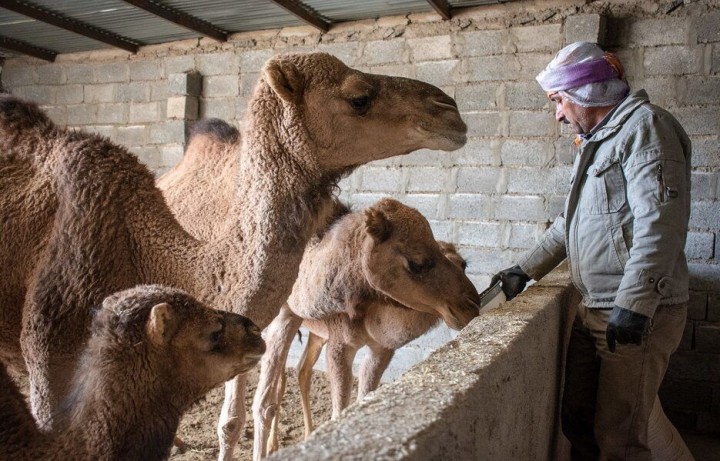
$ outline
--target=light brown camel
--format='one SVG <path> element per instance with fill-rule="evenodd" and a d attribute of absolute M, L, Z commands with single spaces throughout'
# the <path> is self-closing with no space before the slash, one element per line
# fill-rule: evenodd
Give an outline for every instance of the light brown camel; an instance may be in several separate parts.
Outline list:
<path fill-rule="evenodd" d="M 331 206 L 332 191 L 337 181 L 355 167 L 368 161 L 407 153 L 420 148 L 451 150 L 464 145 L 466 129 L 453 100 L 434 86 L 413 80 L 367 74 L 351 69 L 330 55 L 317 53 L 275 57 L 267 61 L 249 104 L 241 147 L 237 148 L 238 168 L 229 215 L 216 225 L 221 229 L 213 240 L 203 241 L 190 236 L 175 220 L 147 168 L 124 149 L 99 136 L 57 129 L 37 107 L 9 96 L 0 96 L 0 231 L 2 235 L 0 287 L 3 357 L 20 364 L 20 348 L 30 374 L 32 411 L 44 428 L 52 425 L 52 411 L 68 390 L 68 370 L 72 370 L 86 335 L 90 308 L 110 293 L 142 283 L 157 283 L 180 287 L 201 300 L 251 318 L 261 328 L 270 323 L 291 290 L 306 242 Z M 244 422 L 245 377 L 241 375 L 226 385 L 226 400 L 219 425 L 222 457 L 230 457 Z"/>
<path fill-rule="evenodd" d="M 384 327 L 395 330 L 416 328 L 425 332 L 441 318 L 452 328 L 460 329 L 478 314 L 479 296 L 460 266 L 449 261 L 434 238 L 428 222 L 418 211 L 392 199 L 383 199 L 362 212 L 348 213 L 336 220 L 326 232 L 309 243 L 302 261 L 299 274 L 287 303 L 269 327 L 266 336 L 268 351 L 261 361 L 261 372 L 253 406 L 255 425 L 255 460 L 267 455 L 267 445 L 276 446 L 276 432 L 271 429 L 284 388 L 285 363 L 292 340 L 303 322 L 320 331 L 327 325 L 325 333 L 330 338 L 327 351 L 327 370 L 331 384 L 333 412 L 335 416 L 347 405 L 352 377 L 351 365 L 359 344 L 352 341 L 363 329 L 364 318 L 383 316 L 367 310 L 376 305 L 395 304 L 405 310 L 412 310 L 424 316 L 418 324 L 408 327 L 403 317 L 383 317 L 389 324 L 374 327 L 377 333 Z M 396 331 L 387 337 L 402 337 L 402 331 Z M 455 316 L 459 311 L 465 316 L 461 321 Z M 369 376 L 369 385 L 376 379 Z M 406 331 L 409 337 L 416 332 Z"/>
<path fill-rule="evenodd" d="M 325 344 L 329 342 L 328 350 L 341 352 L 328 355 L 328 377 L 330 384 L 332 407 L 332 418 L 336 418 L 349 403 L 352 384 L 352 364 L 357 351 L 365 345 L 369 348 L 361 363 L 358 384 L 357 401 L 362 400 L 366 394 L 376 389 L 396 350 L 421 336 L 437 326 L 441 318 L 434 314 L 412 309 L 400 304 L 391 297 L 380 297 L 380 301 L 360 302 L 365 308 L 351 316 L 346 313 L 336 314 L 325 320 L 304 320 L 303 324 L 310 332 L 297 368 L 306 439 L 313 429 L 312 416 L 310 408 L 310 392 L 313 369 Z M 467 264 L 452 243 L 437 241 L 445 257 L 464 271 Z M 277 418 L 274 418 L 271 438 L 273 448 L 277 447 Z M 283 381 L 279 401 L 282 401 Z M 319 290 L 324 287 L 316 286 Z"/>
<path fill-rule="evenodd" d="M 21 394 L 6 372 L 5 365 L 0 368 L 0 459 L 17 461 L 89 459 L 96 460 L 167 460 L 181 415 L 210 390 L 230 378 L 255 366 L 266 348 L 259 329 L 246 317 L 205 307 L 182 291 L 156 285 L 138 287 L 114 294 L 105 299 L 92 324 L 92 333 L 74 380 L 71 392 L 61 409 L 58 421 L 60 429 L 45 434 L 37 428 Z"/>
<path fill-rule="evenodd" d="M 211 215 L 202 216 L 204 203 L 217 210 L 223 210 L 230 196 L 217 172 L 232 172 L 237 159 L 232 155 L 231 140 L 238 135 L 227 123 L 217 119 L 200 121 L 193 127 L 186 153 L 183 159 L 174 170 L 159 179 L 159 188 L 171 187 L 173 193 L 168 195 L 169 204 L 188 231 L 196 235 L 213 235 L 214 223 Z M 478 313 L 476 290 L 459 270 L 462 281 L 459 288 L 437 305 L 450 308 L 443 313 L 447 323 L 456 328 L 461 328 Z M 270 423 L 276 413 L 276 402 L 261 384 L 255 398 L 264 399 L 254 411 L 255 427 L 255 457 L 263 457 L 265 452 L 264 443 Z M 395 221 L 403 218 L 402 212 L 406 213 L 412 223 L 419 223 L 413 234 L 395 234 L 400 241 L 416 238 L 418 244 L 431 233 L 426 220 L 416 212 L 394 201 L 389 201 L 398 205 L 399 214 L 393 206 L 391 216 Z M 287 350 L 278 353 L 284 357 L 271 365 L 271 359 L 262 362 L 261 383 L 265 375 L 273 383 L 283 374 L 277 375 L 278 365 L 283 371 Z M 334 212 L 327 216 L 327 221 L 313 241 L 317 242 L 330 223 L 347 214 L 349 210 L 337 201 Z M 425 308 L 433 312 L 433 324 L 439 315 L 434 309 L 442 309 L 434 306 Z M 268 339 L 279 333 L 271 326 L 268 332 Z M 207 184 L 202 190 L 189 187 L 196 183 Z M 443 275 L 442 269 L 434 272 L 432 280 Z M 280 318 L 287 319 L 288 313 L 281 310 Z M 283 321 L 277 319 L 272 323 L 284 325 Z M 444 275 L 449 279 L 459 274 Z"/>

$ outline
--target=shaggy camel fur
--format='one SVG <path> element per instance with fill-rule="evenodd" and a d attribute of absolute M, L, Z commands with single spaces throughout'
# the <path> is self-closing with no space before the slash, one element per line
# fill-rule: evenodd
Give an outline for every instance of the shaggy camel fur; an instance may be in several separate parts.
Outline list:
<path fill-rule="evenodd" d="M 255 366 L 266 348 L 259 329 L 246 317 L 205 307 L 182 291 L 155 285 L 138 287 L 114 294 L 105 299 L 93 322 L 92 335 L 86 348 L 69 397 L 62 407 L 58 425 L 63 428 L 44 434 L 36 426 L 22 396 L 7 374 L 4 366 L 0 367 L 0 383 L 5 390 L 0 396 L 0 459 L 25 460 L 58 460 L 81 459 L 106 460 L 167 460 L 181 415 L 210 390 L 230 378 Z"/>
<path fill-rule="evenodd" d="M 396 350 L 426 333 L 437 325 L 441 319 L 437 315 L 412 309 L 400 304 L 392 298 L 380 296 L 381 302 L 375 301 L 367 303 L 364 310 L 352 317 L 345 313 L 335 315 L 325 320 L 304 320 L 303 324 L 309 331 L 308 339 L 297 367 L 306 438 L 313 429 L 312 416 L 310 408 L 310 391 L 313 369 L 325 344 L 330 340 L 329 350 L 341 352 L 327 356 L 336 363 L 328 364 L 330 385 L 333 414 L 334 419 L 348 405 L 352 383 L 352 364 L 357 351 L 365 345 L 370 349 L 361 362 L 358 386 L 357 401 L 362 400 L 366 394 L 376 389 Z M 438 241 L 443 255 L 464 271 L 468 263 L 458 253 L 455 246 L 451 243 Z M 273 423 L 271 441 L 273 448 L 277 447 L 276 417 Z M 280 403 L 285 382 L 281 383 Z"/>
<path fill-rule="evenodd" d="M 172 190 L 166 190 L 169 204 L 187 230 L 195 235 L 213 236 L 215 225 L 211 216 L 202 216 L 204 205 L 220 210 L 224 209 L 231 196 L 222 179 L 218 177 L 218 172 L 232 172 L 237 161 L 229 141 L 237 136 L 236 131 L 227 123 L 217 119 L 199 121 L 193 128 L 184 158 L 175 169 L 159 179 L 159 187 L 164 189 L 171 186 Z M 274 420 L 275 404 L 267 400 L 271 394 L 265 393 L 262 411 L 254 411 L 256 442 L 256 456 L 264 456 L 264 449 L 261 442 L 268 437 L 261 435 L 267 432 L 269 420 Z M 453 318 L 448 314 L 447 322 L 459 329 L 477 314 L 477 305 L 472 302 L 460 301 L 452 306 L 457 310 L 457 316 Z M 310 246 L 316 245 L 330 224 L 349 213 L 349 209 L 337 201 L 334 210 L 327 218 Z M 429 228 L 426 220 L 413 210 L 411 214 L 423 223 L 413 235 L 404 237 L 420 239 L 426 237 Z M 263 376 L 267 369 L 274 366 L 263 360 Z M 207 186 L 199 190 L 190 187 L 197 182 Z M 472 287 L 467 297 L 472 298 L 478 296 Z M 439 315 L 433 310 L 432 323 L 436 323 Z M 269 338 L 278 333 L 271 328 L 268 333 Z M 286 319 L 289 313 L 281 311 L 280 317 Z M 284 324 L 281 320 L 277 320 L 272 324 Z M 401 215 L 391 215 L 396 219 L 401 219 Z M 306 250 L 306 259 L 310 250 Z M 284 359 L 280 363 L 284 367 Z M 275 380 L 273 372 L 271 379 Z M 259 392 L 264 392 L 259 386 Z"/>
<path fill-rule="evenodd" d="M 0 300 L 4 355 L 18 357 L 20 349 L 30 372 L 32 411 L 44 427 L 52 424 L 52 410 L 68 389 L 68 370 L 72 370 L 85 336 L 91 307 L 108 294 L 141 283 L 158 283 L 181 288 L 201 300 L 249 317 L 262 328 L 276 316 L 292 287 L 306 243 L 331 205 L 332 190 L 339 179 L 361 163 L 426 148 L 448 150 L 459 148 L 466 141 L 466 128 L 452 99 L 433 86 L 413 80 L 366 74 L 349 68 L 329 54 L 315 54 L 273 57 L 265 65 L 248 107 L 241 147 L 237 149 L 238 168 L 230 210 L 215 239 L 203 241 L 190 236 L 172 216 L 149 171 L 132 154 L 101 137 L 57 129 L 37 107 L 8 96 L 0 96 L 0 192 L 0 233 L 11 237 L 3 240 Z M 219 426 L 221 457 L 230 457 L 244 422 L 245 377 L 241 375 L 226 386 L 226 399 Z"/>

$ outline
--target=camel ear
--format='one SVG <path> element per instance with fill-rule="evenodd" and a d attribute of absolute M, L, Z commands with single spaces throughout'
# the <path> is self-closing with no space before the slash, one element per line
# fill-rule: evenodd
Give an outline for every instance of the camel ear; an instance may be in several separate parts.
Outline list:
<path fill-rule="evenodd" d="M 383 212 L 376 209 L 369 209 L 365 211 L 365 224 L 367 233 L 374 239 L 376 243 L 381 243 L 389 238 L 392 232 L 392 225 L 387 219 Z"/>
<path fill-rule="evenodd" d="M 167 345 L 176 331 L 178 326 L 178 320 L 172 307 L 167 303 L 161 303 L 152 307 L 149 318 L 146 325 L 146 334 L 153 344 L 160 346 Z"/>
<path fill-rule="evenodd" d="M 304 89 L 304 78 L 302 74 L 294 64 L 286 60 L 272 59 L 266 63 L 263 71 L 265 79 L 273 90 L 279 97 L 287 102 L 294 103 L 299 102 Z"/>

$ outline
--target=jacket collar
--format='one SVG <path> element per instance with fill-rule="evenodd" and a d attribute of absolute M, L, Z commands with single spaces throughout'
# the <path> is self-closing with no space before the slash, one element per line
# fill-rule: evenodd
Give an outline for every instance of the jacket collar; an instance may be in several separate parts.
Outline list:
<path fill-rule="evenodd" d="M 645 90 L 638 90 L 628 96 L 611 110 L 601 122 L 590 132 L 586 138 L 587 141 L 594 142 L 602 141 L 615 133 L 622 127 L 624 123 L 637 108 L 644 104 L 649 103 L 649 96 Z"/>

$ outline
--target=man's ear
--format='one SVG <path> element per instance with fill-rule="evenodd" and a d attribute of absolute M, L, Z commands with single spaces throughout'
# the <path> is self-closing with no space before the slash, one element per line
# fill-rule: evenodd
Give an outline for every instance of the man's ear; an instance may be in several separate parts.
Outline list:
<path fill-rule="evenodd" d="M 278 58 L 273 58 L 267 62 L 263 70 L 264 78 L 276 94 L 282 99 L 287 102 L 296 103 L 300 101 L 304 88 L 304 77 L 295 64 L 286 59 Z"/>
<path fill-rule="evenodd" d="M 152 307 L 149 318 L 146 325 L 146 333 L 151 342 L 158 346 L 162 346 L 167 345 L 176 332 L 179 325 L 179 321 L 172 306 L 167 303 L 161 303 Z"/>
<path fill-rule="evenodd" d="M 371 208 L 365 211 L 365 224 L 367 233 L 374 239 L 376 243 L 381 243 L 389 238 L 392 232 L 392 226 L 382 211 Z"/>

